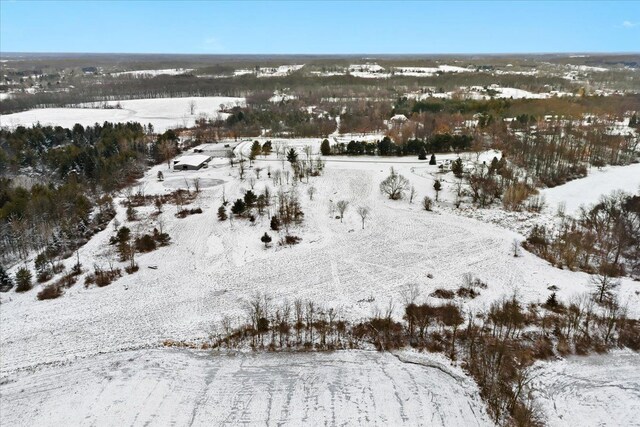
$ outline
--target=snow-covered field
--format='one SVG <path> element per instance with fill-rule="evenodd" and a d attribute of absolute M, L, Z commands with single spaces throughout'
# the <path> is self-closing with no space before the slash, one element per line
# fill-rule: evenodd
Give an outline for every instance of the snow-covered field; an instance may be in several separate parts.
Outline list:
<path fill-rule="evenodd" d="M 616 351 L 606 355 L 594 355 L 586 357 L 574 357 L 564 360 L 538 364 L 533 372 L 536 403 L 543 409 L 548 427 L 573 426 L 599 426 L 624 427 L 640 426 L 640 354 L 626 350 Z"/>
<path fill-rule="evenodd" d="M 248 221 L 219 222 L 215 213 L 221 202 L 223 181 L 227 199 L 234 200 L 250 187 L 247 181 L 239 184 L 236 168 L 232 170 L 222 159 L 199 171 L 168 172 L 163 164 L 151 169 L 142 181 L 146 195 L 167 192 L 198 176 L 206 183 L 197 203 L 205 213 L 177 220 L 174 206 L 167 206 L 162 216 L 165 230 L 172 236 L 172 245 L 138 257 L 140 272 L 122 278 L 106 288 L 87 288 L 79 284 L 54 301 L 37 301 L 34 290 L 24 294 L 3 294 L 0 316 L 4 371 L 130 347 L 157 345 L 162 339 L 195 339 L 205 337 L 223 316 L 242 317 L 244 301 L 257 292 L 269 293 L 277 301 L 301 298 L 339 309 L 346 319 L 360 319 L 396 301 L 396 316 L 401 316 L 402 291 L 409 283 L 417 283 L 424 299 L 436 288 L 457 289 L 464 273 L 472 272 L 490 285 L 479 297 L 464 304 L 471 309 L 485 308 L 497 298 L 516 293 L 526 302 L 546 299 L 551 285 L 557 285 L 562 300 L 590 291 L 587 274 L 557 269 L 529 252 L 515 259 L 510 252 L 513 239 L 523 239 L 522 235 L 493 225 L 455 215 L 445 208 L 426 213 L 418 202 L 425 195 L 436 198 L 432 186 L 436 169 L 423 162 L 376 163 L 375 158 L 343 158 L 331 158 L 323 175 L 297 186 L 306 216 L 303 225 L 291 231 L 304 239 L 296 247 L 264 249 L 259 237 L 269 229 L 269 218 L 260 216 L 252 227 Z M 391 166 L 409 178 L 418 191 L 414 203 L 389 201 L 378 192 L 378 184 L 388 173 Z M 104 265 L 116 258 L 113 247 L 106 243 L 114 230 L 110 226 L 79 250 L 83 266 Z M 630 316 L 640 315 L 640 297 L 637 283 L 625 278 L 619 290 L 621 299 L 628 302 Z M 273 183 L 266 176 L 267 167 L 273 171 L 289 165 L 272 157 L 254 162 L 264 169 L 254 188 L 258 191 Z M 351 202 L 343 223 L 329 216 L 329 203 L 343 199 Z M 364 231 L 355 209 L 364 204 L 372 209 Z M 306 189 L 312 185 L 318 190 L 313 201 L 308 200 Z M 441 196 L 449 198 L 454 186 L 446 183 Z M 118 220 L 125 225 L 124 208 L 120 206 Z M 165 182 L 155 180 L 159 169 L 165 173 Z M 319 140 L 299 140 L 298 144 L 319 144 Z M 156 223 L 147 224 L 149 231 Z"/>
<path fill-rule="evenodd" d="M 87 126 L 106 121 L 115 122 L 137 121 L 145 125 L 149 123 L 153 124 L 156 132 L 163 132 L 168 129 L 178 127 L 194 126 L 195 120 L 200 117 L 212 118 L 225 117 L 225 113 L 220 113 L 221 105 L 229 106 L 244 105 L 244 98 L 222 97 L 185 97 L 181 98 L 164 98 L 112 101 L 107 102 L 111 107 L 120 104 L 122 108 L 89 108 L 93 105 L 88 105 L 84 108 L 49 108 L 37 109 L 0 116 L 0 126 L 15 127 L 20 125 L 27 126 L 38 123 L 45 125 L 56 125 L 71 128 L 77 123 Z M 195 104 L 194 115 L 190 111 L 190 104 L 193 100 Z"/>
<path fill-rule="evenodd" d="M 0 424 L 4 426 L 35 425 L 179 425 L 287 425 L 374 425 L 491 426 L 474 383 L 456 373 L 422 365 L 431 363 L 428 355 L 407 357 L 360 351 L 325 353 L 219 355 L 200 351 L 158 349 L 107 354 L 62 365 L 48 366 L 29 372 L 21 372 L 8 378 L 0 388 L 3 403 L 0 413 Z"/>
<path fill-rule="evenodd" d="M 223 157 L 214 159 L 206 170 L 173 172 L 165 164 L 151 167 L 139 184 L 146 194 L 163 194 L 200 178 L 203 190 L 192 206 L 202 207 L 204 213 L 176 219 L 176 206 L 166 205 L 160 217 L 172 240 L 170 246 L 136 257 L 141 270 L 102 288 L 82 286 L 82 280 L 57 300 L 37 301 L 39 286 L 24 294 L 1 294 L 0 339 L 2 350 L 0 393 L 8 408 L 3 408 L 1 424 L 20 425 L 26 419 L 45 424 L 159 424 L 254 424 L 269 419 L 271 423 L 298 424 L 308 421 L 319 424 L 446 425 L 486 424 L 486 418 L 471 386 L 460 389 L 462 374 L 452 377 L 421 366 L 401 362 L 393 356 L 358 352 L 300 355 L 248 355 L 226 358 L 157 348 L 163 340 L 204 340 L 225 316 L 243 320 L 245 302 L 258 292 L 269 294 L 275 304 L 301 298 L 335 310 L 346 320 L 359 320 L 393 304 L 395 317 L 402 317 L 402 293 L 410 283 L 419 285 L 421 301 L 437 302 L 428 295 L 437 288 L 457 289 L 465 273 L 471 272 L 489 285 L 477 299 L 460 302 L 467 311 L 486 310 L 493 301 L 516 294 L 524 303 L 546 300 L 553 284 L 562 302 L 591 291 L 588 274 L 557 269 L 529 252 L 513 258 L 512 241 L 525 238 L 519 233 L 454 213 L 451 204 L 454 180 L 423 161 L 408 158 L 328 157 L 324 174 L 296 186 L 305 214 L 303 223 L 290 231 L 303 239 L 298 246 L 265 248 L 259 238 L 267 231 L 278 241 L 278 234 L 269 229 L 269 217 L 258 217 L 254 225 L 245 220 L 219 222 L 215 213 L 222 202 L 222 187 L 229 201 L 242 196 L 251 183 L 237 180 L 238 167 L 231 168 Z M 114 232 L 111 225 L 80 249 L 80 261 L 86 269 L 96 264 L 105 267 L 117 258 L 108 241 Z M 391 166 L 410 180 L 417 192 L 414 202 L 389 200 L 378 192 L 378 183 L 388 175 Z M 246 175 L 255 177 L 254 168 L 263 168 L 254 191 L 275 187 L 266 172 L 290 167 L 274 154 L 266 158 L 260 156 Z M 623 278 L 618 291 L 630 317 L 640 317 L 639 283 Z M 419 202 L 426 195 L 435 198 L 434 179 L 444 177 L 444 188 L 433 213 L 424 211 Z M 303 146 L 318 152 L 320 139 L 272 140 L 298 149 L 300 158 L 305 158 Z M 124 207 L 118 205 L 118 222 L 142 231 L 150 231 L 158 222 L 126 223 Z M 350 202 L 343 223 L 330 214 L 330 205 L 342 199 Z M 637 165 L 620 168 L 617 183 L 637 179 Z M 594 174 L 589 188 L 598 189 L 612 180 L 606 173 Z M 367 206 L 372 210 L 363 230 L 356 207 Z M 236 153 L 247 153 L 254 139 L 237 144 Z M 626 376 L 637 384 L 640 373 L 629 370 Z M 312 201 L 306 194 L 310 185 L 317 189 Z M 497 154 L 489 151 L 480 155 L 480 162 Z M 156 179 L 159 170 L 166 176 L 162 183 Z M 216 151 L 216 146 L 206 146 L 207 153 Z M 139 209 L 142 216 L 155 208 Z"/>
<path fill-rule="evenodd" d="M 192 69 L 176 68 L 174 69 L 154 69 L 140 70 L 130 71 L 111 73 L 110 76 L 118 76 L 129 75 L 135 77 L 154 77 L 160 75 L 180 75 L 188 73 L 194 70 Z"/>
<path fill-rule="evenodd" d="M 547 210 L 555 213 L 560 203 L 564 203 L 566 207 L 566 214 L 575 214 L 582 205 L 587 206 L 591 204 L 597 203 L 602 195 L 606 195 L 616 190 L 620 190 L 631 193 L 636 193 L 640 191 L 640 164 L 634 164 L 626 166 L 608 166 L 599 170 L 595 168 L 590 169 L 588 177 L 571 181 L 563 185 L 548 189 L 542 189 L 539 193 L 545 197 L 547 204 Z"/>

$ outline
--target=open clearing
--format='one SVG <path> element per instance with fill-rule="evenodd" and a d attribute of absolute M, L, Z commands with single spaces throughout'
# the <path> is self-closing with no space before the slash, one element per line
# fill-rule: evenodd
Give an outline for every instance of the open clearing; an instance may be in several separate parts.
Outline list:
<path fill-rule="evenodd" d="M 89 104 L 84 108 L 45 108 L 4 115 L 0 117 L 0 125 L 11 127 L 33 125 L 39 123 L 43 125 L 56 125 L 68 128 L 72 128 L 76 123 L 87 126 L 105 122 L 138 122 L 144 125 L 151 123 L 156 132 L 163 132 L 170 128 L 183 127 L 191 127 L 195 125 L 195 120 L 200 117 L 211 118 L 226 118 L 225 113 L 220 113 L 222 103 L 226 106 L 244 105 L 244 98 L 220 97 L 185 97 L 183 98 L 164 98 L 110 101 L 105 104 L 114 107 L 118 104 L 123 108 L 89 108 L 94 106 Z M 190 113 L 190 104 L 193 100 L 195 104 L 194 114 Z"/>
<path fill-rule="evenodd" d="M 582 205 L 587 206 L 598 202 L 601 195 L 606 195 L 616 190 L 620 190 L 632 193 L 637 193 L 640 189 L 640 163 L 624 166 L 609 166 L 601 170 L 591 169 L 587 177 L 571 181 L 563 185 L 548 189 L 545 189 L 540 192 L 545 197 L 547 204 L 547 208 L 552 211 L 555 211 L 560 203 L 564 202 L 566 206 L 566 214 L 573 214 L 577 212 Z"/>

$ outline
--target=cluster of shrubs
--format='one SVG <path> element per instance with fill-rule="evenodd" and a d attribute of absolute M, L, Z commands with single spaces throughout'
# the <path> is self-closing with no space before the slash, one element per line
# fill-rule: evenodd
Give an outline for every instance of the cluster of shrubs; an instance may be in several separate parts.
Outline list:
<path fill-rule="evenodd" d="M 89 287 L 92 283 L 99 287 L 103 287 L 107 286 L 117 279 L 122 276 L 122 272 L 120 268 L 111 267 L 108 269 L 104 269 L 101 267 L 96 265 L 94 268 L 94 273 L 85 276 L 85 287 Z"/>
<path fill-rule="evenodd" d="M 174 215 L 179 218 L 184 218 L 187 216 L 195 214 L 200 214 L 203 212 L 201 208 L 197 206 L 197 208 L 185 209 L 181 209 Z"/>
<path fill-rule="evenodd" d="M 247 303 L 247 323 L 234 327 L 230 319 L 224 319 L 218 333 L 206 344 L 207 348 L 236 348 L 246 344 L 257 350 L 327 350 L 375 347 L 384 351 L 410 346 L 419 350 L 443 353 L 452 359 L 461 359 L 463 368 L 475 379 L 492 418 L 501 425 L 538 425 L 539 416 L 524 385 L 530 381 L 529 367 L 536 361 L 567 354 L 587 354 L 592 351 L 605 352 L 612 347 L 626 347 L 640 352 L 640 321 L 627 318 L 622 307 L 613 299 L 601 304 L 592 295 L 586 294 L 567 304 L 561 302 L 553 292 L 545 302 L 525 306 L 514 297 L 494 302 L 489 309 L 466 318 L 459 305 L 453 303 L 435 304 L 411 302 L 405 305 L 403 319 L 399 321 L 393 318 L 391 308 L 385 313 L 354 323 L 344 320 L 338 311 L 320 307 L 311 301 L 296 300 L 292 305 L 285 303 L 276 307 L 266 295 L 258 295 Z M 487 286 L 469 274 L 470 285 L 464 285 L 460 289 L 472 290 Z M 453 291 L 436 291 L 450 297 Z"/>

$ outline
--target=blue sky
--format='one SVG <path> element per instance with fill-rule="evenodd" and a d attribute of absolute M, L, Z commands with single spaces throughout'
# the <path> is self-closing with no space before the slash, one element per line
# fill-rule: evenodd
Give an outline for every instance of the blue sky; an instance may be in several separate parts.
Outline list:
<path fill-rule="evenodd" d="M 0 0 L 0 52 L 82 52 L 261 54 L 440 53 L 588 52 L 640 52 L 640 2 L 416 2 L 338 2 L 293 2 L 165 2 L 51 1 L 39 2 Z"/>

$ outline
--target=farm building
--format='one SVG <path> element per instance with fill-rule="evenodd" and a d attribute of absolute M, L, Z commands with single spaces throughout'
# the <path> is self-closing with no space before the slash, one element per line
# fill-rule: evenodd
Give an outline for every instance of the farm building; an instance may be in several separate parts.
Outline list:
<path fill-rule="evenodd" d="M 211 160 L 211 157 L 206 155 L 200 154 L 190 155 L 184 156 L 174 161 L 173 168 L 175 170 L 198 170 L 203 167 L 207 167 L 208 162 Z"/>

